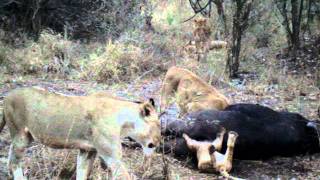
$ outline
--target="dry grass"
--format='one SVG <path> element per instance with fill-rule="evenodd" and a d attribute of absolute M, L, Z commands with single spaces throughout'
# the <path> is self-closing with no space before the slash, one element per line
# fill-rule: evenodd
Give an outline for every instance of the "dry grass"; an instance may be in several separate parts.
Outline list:
<path fill-rule="evenodd" d="M 283 86 L 283 90 L 280 88 L 276 88 L 271 91 L 268 82 L 269 78 L 263 79 L 255 79 L 248 81 L 243 88 L 230 83 L 230 86 L 223 87 L 217 84 L 217 88 L 235 102 L 245 102 L 260 103 L 271 107 L 275 109 L 282 109 L 287 108 L 291 111 L 299 112 L 310 119 L 317 119 L 316 106 L 319 102 L 320 92 L 312 87 L 307 80 L 299 79 L 293 76 L 287 77 L 279 75 L 278 78 L 282 78 L 287 81 L 288 85 Z M 76 150 L 54 150 L 38 144 L 34 144 L 26 151 L 26 155 L 23 161 L 25 172 L 29 177 L 29 179 L 69 179 L 75 174 Z M 279 177 L 287 178 L 300 176 L 304 178 L 318 177 L 316 173 L 318 168 L 319 161 L 314 156 L 302 156 L 304 157 L 286 158 L 282 159 L 276 158 L 268 161 L 260 162 L 235 161 L 235 165 L 234 170 L 231 174 L 235 176 L 242 177 L 266 178 Z M 166 154 L 167 166 L 163 161 L 161 153 L 156 156 L 150 169 L 145 172 L 140 169 L 142 162 L 142 152 L 139 150 L 125 148 L 123 151 L 124 155 L 124 161 L 131 172 L 135 173 L 139 178 L 150 179 L 162 179 L 167 173 L 171 179 L 176 179 L 189 180 L 190 178 L 197 179 L 222 179 L 217 174 L 199 173 L 188 161 L 179 161 Z M 118 88 L 107 88 L 113 92 L 130 92 L 130 96 L 136 97 L 159 97 L 159 89 L 162 81 L 146 80 L 140 83 Z M 82 82 L 64 83 L 62 80 L 55 83 L 39 83 L 57 91 L 69 94 L 71 92 L 78 94 L 78 92 L 86 91 L 90 91 L 101 88 L 105 90 L 107 87 L 99 87 L 91 82 Z M 9 133 L 7 129 L 1 133 L 0 140 L 0 146 L 5 147 L 0 150 L 0 156 L 4 157 L 4 161 L 0 160 L 0 166 L 3 165 L 4 169 L 0 169 L 0 176 L 6 174 L 5 161 L 9 146 Z M 108 179 L 108 171 L 103 170 L 100 166 L 99 160 L 97 159 L 90 179 Z M 299 92 L 299 87 L 307 87 L 308 93 L 305 97 L 297 94 L 291 100 L 287 98 L 290 94 L 286 94 L 285 91 L 294 92 Z M 5 85 L 1 87 L 1 92 L 10 86 Z M 291 171 L 292 168 L 299 169 L 296 171 Z M 163 172 L 166 168 L 169 173 Z M 15 88 L 13 85 L 9 88 Z M 316 100 L 313 96 L 317 96 Z"/>
<path fill-rule="evenodd" d="M 159 68 L 160 64 L 153 59 L 152 54 L 145 54 L 142 49 L 133 45 L 128 45 L 117 43 L 113 43 L 109 41 L 102 53 L 98 55 L 94 54 L 91 54 L 90 59 L 90 63 L 86 68 L 83 74 L 83 78 L 88 79 L 93 79 L 99 82 L 108 83 L 108 84 L 113 83 L 128 82 L 144 72 Z"/>
<path fill-rule="evenodd" d="M 164 52 L 156 52 L 159 47 L 153 44 L 133 44 L 114 42 L 110 41 L 106 44 L 94 43 L 86 45 L 78 42 L 69 40 L 59 34 L 56 34 L 50 31 L 43 31 L 40 36 L 38 41 L 29 41 L 25 43 L 23 47 L 17 48 L 4 44 L 0 41 L 0 62 L 3 66 L 1 67 L 6 73 L 27 75 L 30 74 L 42 77 L 49 78 L 78 79 L 88 79 L 103 83 L 112 83 L 127 82 L 133 80 L 147 71 L 152 71 L 151 75 L 157 75 L 163 71 L 163 65 L 167 60 L 167 58 L 160 57 L 159 54 Z M 151 49 L 141 48 L 142 45 L 151 47 Z M 165 47 L 165 45 L 160 46 Z"/>
<path fill-rule="evenodd" d="M 62 77 L 66 77 L 66 75 L 70 74 L 72 69 L 75 69 L 78 65 L 76 61 L 80 53 L 81 45 L 78 43 L 70 41 L 64 38 L 60 34 L 56 34 L 48 30 L 41 33 L 38 41 L 29 40 L 23 44 L 25 46 L 18 48 L 8 46 L 10 45 L 1 46 L 0 54 L 0 58 L 2 59 L 3 63 L 7 69 L 7 72 L 15 74 L 38 74 L 36 75 L 47 73 L 56 74 Z"/>
<path fill-rule="evenodd" d="M 279 47 L 283 46 L 283 36 L 270 38 L 270 47 L 267 52 L 254 46 L 257 42 L 254 35 L 246 36 L 240 70 L 248 72 L 239 80 L 228 80 L 224 73 L 226 50 L 209 51 L 206 63 L 199 63 L 185 56 L 179 52 L 182 46 L 187 43 L 192 33 L 192 22 L 180 23 L 180 21 L 190 17 L 183 5 L 182 0 L 179 4 L 176 0 L 174 4 L 161 2 L 155 12 L 153 22 L 156 33 L 146 33 L 139 30 L 124 32 L 117 40 L 104 43 L 92 43 L 86 44 L 77 42 L 50 31 L 43 31 L 38 41 L 25 40 L 23 46 L 13 47 L 0 41 L 0 93 L 16 88 L 18 84 L 23 85 L 31 81 L 35 84 L 39 83 L 36 77 L 43 77 L 50 80 L 57 77 L 62 79 L 53 86 L 51 82 L 44 85 L 50 85 L 53 90 L 62 90 L 70 94 L 80 92 L 87 92 L 107 89 L 128 97 L 159 97 L 160 84 L 166 68 L 175 63 L 180 66 L 194 71 L 209 83 L 215 86 L 234 102 L 260 103 L 274 109 L 298 112 L 310 119 L 318 119 L 316 110 L 320 105 L 320 91 L 317 87 L 313 78 L 302 75 L 291 75 L 286 69 L 280 68 L 275 57 Z M 319 179 L 319 157 L 315 155 L 281 159 L 277 158 L 264 162 L 255 162 L 237 161 L 232 175 L 256 179 L 282 178 L 287 179 L 294 177 Z M 70 179 L 74 174 L 77 150 L 54 150 L 34 143 L 27 151 L 24 160 L 26 173 L 30 179 Z M 186 161 L 179 161 L 166 154 L 165 158 L 168 163 L 164 163 L 161 153 L 156 157 L 150 169 L 146 172 L 141 170 L 142 156 L 142 151 L 124 148 L 124 160 L 131 171 L 141 178 L 148 179 L 162 179 L 167 173 L 171 179 L 215 179 L 222 178 L 215 174 L 200 173 Z M 7 155 L 10 139 L 7 129 L 0 134 L 0 180 L 2 174 L 6 174 L 5 162 Z M 96 160 L 92 174 L 90 179 L 107 179 L 108 173 L 99 166 L 99 160 Z M 155 76 L 156 80 L 145 79 L 147 75 Z M 307 170 L 292 171 L 296 167 Z M 97 86 L 93 81 L 101 82 L 101 86 Z M 65 81 L 72 78 L 75 82 Z M 165 14 L 160 14 L 165 10 Z"/>

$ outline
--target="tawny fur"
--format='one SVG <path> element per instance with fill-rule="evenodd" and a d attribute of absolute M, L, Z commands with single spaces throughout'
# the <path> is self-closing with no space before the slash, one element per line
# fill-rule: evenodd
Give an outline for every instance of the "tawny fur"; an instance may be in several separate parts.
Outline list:
<path fill-rule="evenodd" d="M 208 23 L 206 18 L 200 18 L 194 20 L 194 29 L 192 34 L 192 38 L 186 45 L 182 46 L 181 50 L 181 54 L 187 57 L 198 60 L 199 61 L 202 59 L 206 59 L 207 54 L 210 50 L 217 49 L 226 48 L 227 44 L 225 41 L 220 41 L 218 40 L 212 41 L 210 37 L 211 33 L 211 29 Z"/>
<path fill-rule="evenodd" d="M 193 35 L 196 47 L 199 52 L 202 51 L 204 51 L 204 47 L 205 49 L 207 45 L 207 41 L 208 43 L 210 38 L 211 32 L 211 30 L 207 22 L 207 19 L 203 18 L 199 18 L 201 19 L 195 19 L 194 22 L 195 28 L 193 32 Z"/>
<path fill-rule="evenodd" d="M 218 40 L 214 41 L 210 41 L 208 49 L 210 50 L 217 49 L 226 48 L 227 46 L 227 42 L 225 41 L 221 41 Z"/>
<path fill-rule="evenodd" d="M 160 110 L 163 112 L 167 107 L 171 96 L 172 98 L 176 93 L 176 101 L 180 108 L 180 115 L 197 111 L 205 109 L 211 109 L 222 110 L 229 105 L 228 99 L 216 89 L 205 82 L 192 72 L 188 70 L 176 67 L 171 67 L 166 74 L 161 90 L 161 103 Z"/>
<path fill-rule="evenodd" d="M 86 179 L 90 172 L 96 154 L 103 159 L 104 163 L 113 171 L 117 169 L 118 175 L 124 179 L 131 179 L 130 175 L 121 160 L 121 138 L 128 136 L 134 139 L 141 144 L 145 152 L 151 152 L 160 142 L 161 137 L 160 132 L 160 126 L 157 113 L 152 103 L 147 102 L 143 103 L 136 103 L 122 100 L 116 97 L 111 97 L 102 93 L 98 93 L 87 96 L 66 96 L 50 92 L 36 88 L 22 88 L 11 92 L 4 100 L 4 118 L 0 124 L 1 128 L 6 123 L 9 129 L 12 140 L 9 156 L 8 169 L 13 175 L 15 179 L 23 178 L 23 171 L 21 165 L 21 160 L 25 148 L 34 140 L 50 147 L 57 148 L 71 148 L 80 150 L 77 166 L 77 179 Z"/>

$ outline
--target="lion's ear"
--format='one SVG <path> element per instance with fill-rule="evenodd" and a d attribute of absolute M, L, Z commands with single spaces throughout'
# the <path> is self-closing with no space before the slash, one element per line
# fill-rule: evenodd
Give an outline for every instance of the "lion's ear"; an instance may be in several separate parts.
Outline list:
<path fill-rule="evenodd" d="M 154 99 L 153 98 L 149 98 L 149 101 L 151 105 L 155 108 L 156 108 Z"/>
<path fill-rule="evenodd" d="M 142 117 L 145 117 L 150 116 L 151 112 L 153 108 L 151 104 L 149 103 L 146 103 L 142 104 L 142 106 L 140 110 L 140 113 Z"/>

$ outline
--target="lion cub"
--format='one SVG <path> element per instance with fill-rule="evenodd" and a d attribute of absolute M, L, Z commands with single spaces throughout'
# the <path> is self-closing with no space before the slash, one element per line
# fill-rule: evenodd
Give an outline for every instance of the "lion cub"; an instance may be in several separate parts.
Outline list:
<path fill-rule="evenodd" d="M 210 28 L 207 22 L 207 19 L 205 18 L 201 18 L 199 19 L 195 19 L 194 22 L 195 28 L 193 32 L 194 41 L 195 41 L 196 48 L 199 53 L 204 52 L 207 46 L 207 43 L 210 42 L 211 29 Z"/>
<path fill-rule="evenodd" d="M 131 102 L 99 93 L 86 96 L 66 96 L 59 94 L 36 88 L 22 88 L 11 92 L 4 100 L 4 109 L 3 119 L 0 120 L 0 133 L 6 123 L 8 126 L 12 140 L 8 161 L 8 167 L 10 175 L 19 180 L 24 178 L 21 162 L 25 148 L 34 140 L 53 148 L 63 148 L 80 149 L 77 161 L 77 179 L 86 179 L 90 173 L 94 159 L 98 155 L 112 172 L 117 174 L 117 178 L 124 179 L 132 179 L 121 159 L 121 141 L 123 137 L 130 137 L 138 142 L 143 148 L 144 153 L 149 156 L 160 142 L 161 137 L 160 130 L 160 125 L 154 105 L 154 101 L 146 102 Z"/>
<path fill-rule="evenodd" d="M 227 46 L 227 42 L 223 41 L 215 40 L 211 40 L 210 36 L 212 32 L 209 23 L 208 25 L 208 20 L 205 18 L 198 18 L 193 21 L 194 23 L 194 29 L 192 35 L 193 35 L 192 40 L 190 40 L 187 44 L 182 47 L 182 53 L 200 62 L 202 59 L 205 60 L 207 55 L 210 50 L 226 48 Z"/>
<path fill-rule="evenodd" d="M 168 104 L 169 98 L 176 94 L 176 101 L 180 108 L 180 115 L 205 109 L 211 109 L 222 110 L 229 105 L 228 99 L 216 89 L 206 83 L 202 80 L 196 75 L 190 71 L 182 68 L 175 67 L 171 67 L 167 72 L 162 86 L 161 93 L 161 100 L 160 111 L 164 112 Z"/>

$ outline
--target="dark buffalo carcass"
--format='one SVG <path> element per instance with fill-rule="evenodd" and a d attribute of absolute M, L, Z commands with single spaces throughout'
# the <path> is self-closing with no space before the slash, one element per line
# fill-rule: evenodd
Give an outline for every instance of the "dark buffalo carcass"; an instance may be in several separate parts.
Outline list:
<path fill-rule="evenodd" d="M 239 135 L 234 148 L 234 158 L 239 159 L 264 159 L 276 156 L 292 156 L 302 154 L 320 152 L 317 128 L 318 123 L 311 121 L 296 113 L 284 112 L 278 112 L 264 106 L 253 104 L 235 104 L 228 106 L 224 111 L 210 110 L 205 110 L 193 113 L 188 115 L 181 120 L 175 120 L 167 122 L 163 121 L 162 124 L 165 124 L 162 133 L 166 137 L 166 141 L 163 147 L 166 152 L 172 152 L 177 156 L 186 157 L 190 152 L 182 135 L 184 132 L 191 138 L 198 141 L 214 141 L 219 133 L 224 128 L 228 131 L 234 131 Z M 225 152 L 227 141 L 227 132 L 224 136 L 221 152 Z"/>

